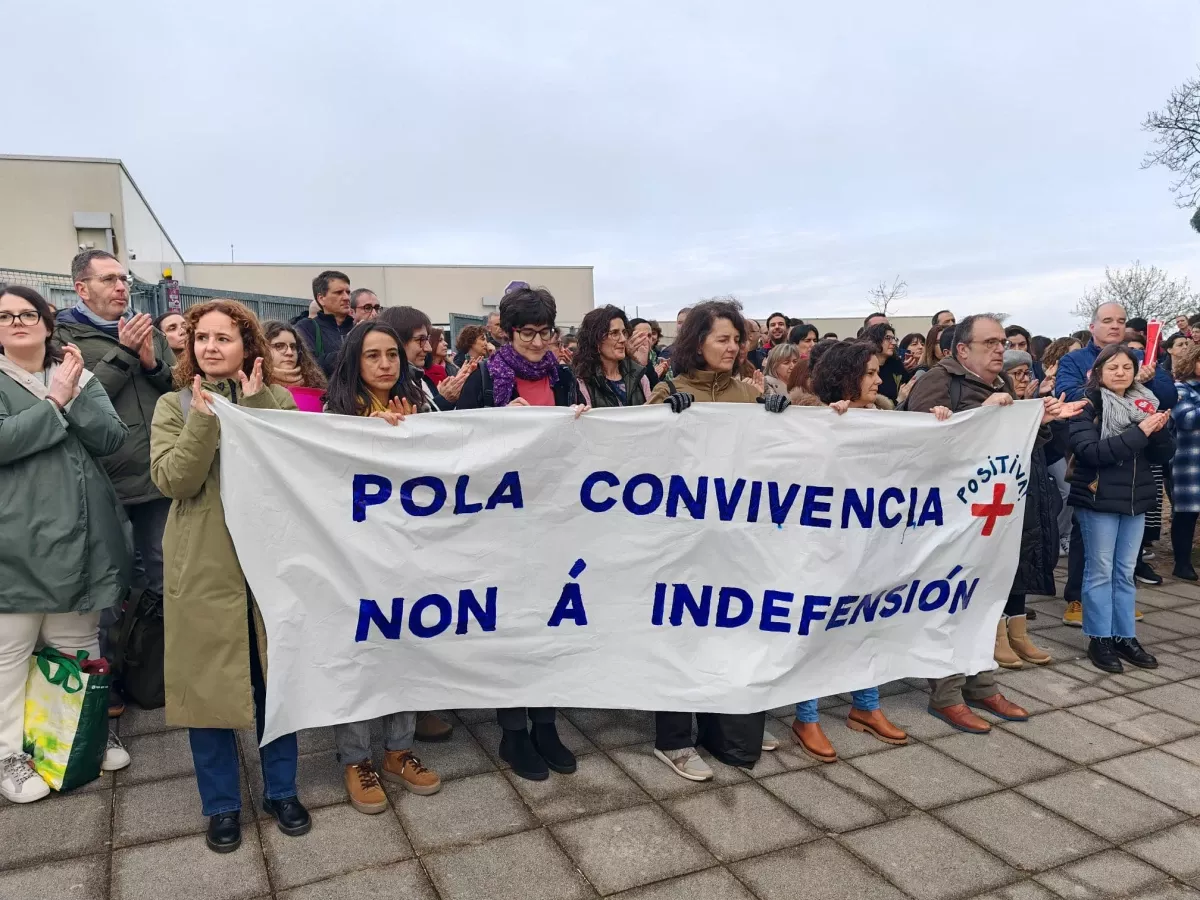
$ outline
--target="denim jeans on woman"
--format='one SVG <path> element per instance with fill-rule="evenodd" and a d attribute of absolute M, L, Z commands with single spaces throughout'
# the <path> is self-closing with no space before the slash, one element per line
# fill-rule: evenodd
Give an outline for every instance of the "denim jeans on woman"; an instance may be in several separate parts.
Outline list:
<path fill-rule="evenodd" d="M 879 691 L 876 687 L 851 692 L 853 707 L 863 711 L 873 711 L 880 708 Z M 817 698 L 796 703 L 795 720 L 804 723 L 815 723 L 819 721 L 818 704 Z"/>
<path fill-rule="evenodd" d="M 1134 603 L 1136 590 L 1134 576 L 1144 531 L 1144 515 L 1131 516 L 1098 512 L 1078 506 L 1074 513 L 1080 526 L 1085 548 L 1082 594 L 1083 610 L 1083 633 L 1090 637 L 1135 637 Z"/>

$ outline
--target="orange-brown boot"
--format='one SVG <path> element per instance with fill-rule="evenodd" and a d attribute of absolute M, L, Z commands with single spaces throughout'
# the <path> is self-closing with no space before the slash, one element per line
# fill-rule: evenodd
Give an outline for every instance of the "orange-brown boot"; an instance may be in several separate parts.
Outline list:
<path fill-rule="evenodd" d="M 879 709 L 869 711 L 852 708 L 848 716 L 847 725 L 852 731 L 869 733 L 882 742 L 895 745 L 904 745 L 908 743 L 908 734 L 890 722 Z"/>
<path fill-rule="evenodd" d="M 384 812 L 388 807 L 386 795 L 369 758 L 361 763 L 345 766 L 344 780 L 351 804 L 357 811 L 367 814 L 378 814 Z"/>
<path fill-rule="evenodd" d="M 836 751 L 824 733 L 819 723 L 805 723 L 797 720 L 793 722 L 792 729 L 794 735 L 801 748 L 809 755 L 821 763 L 832 763 L 838 760 Z"/>
<path fill-rule="evenodd" d="M 441 778 L 433 771 L 424 766 L 411 750 L 403 751 L 387 751 L 383 767 L 383 777 L 392 782 L 401 784 L 412 793 L 420 795 L 433 795 L 441 789 Z"/>

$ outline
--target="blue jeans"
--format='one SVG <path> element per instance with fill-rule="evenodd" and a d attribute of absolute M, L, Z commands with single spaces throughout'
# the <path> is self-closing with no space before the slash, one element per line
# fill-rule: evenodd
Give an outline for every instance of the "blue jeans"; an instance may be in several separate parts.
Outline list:
<path fill-rule="evenodd" d="M 876 687 L 851 692 L 853 707 L 864 711 L 872 711 L 880 708 L 878 687 Z M 796 703 L 795 719 L 803 723 L 815 723 L 819 721 L 818 704 L 817 698 Z"/>
<path fill-rule="evenodd" d="M 1083 616 L 1083 633 L 1091 637 L 1135 637 L 1134 601 L 1136 592 L 1134 574 L 1144 531 L 1144 515 L 1131 516 L 1098 512 L 1078 506 L 1074 512 L 1083 536 L 1085 554 L 1082 590 Z"/>
<path fill-rule="evenodd" d="M 196 779 L 202 801 L 202 815 L 209 816 L 241 810 L 240 768 L 235 731 L 230 729 L 189 728 L 189 737 L 195 768 Z M 297 796 L 296 780 L 298 751 L 296 734 L 289 734 L 275 740 L 260 749 L 260 755 L 265 797 L 275 801 Z"/>

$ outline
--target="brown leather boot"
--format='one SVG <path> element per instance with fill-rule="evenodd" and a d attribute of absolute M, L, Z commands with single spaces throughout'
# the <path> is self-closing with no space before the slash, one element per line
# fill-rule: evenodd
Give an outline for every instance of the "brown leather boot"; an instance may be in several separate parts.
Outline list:
<path fill-rule="evenodd" d="M 1006 619 L 1002 617 L 997 624 L 994 654 L 994 659 L 999 666 L 1009 669 L 1019 669 L 1023 667 L 1022 659 L 1013 650 L 1009 643 Z"/>
<path fill-rule="evenodd" d="M 345 784 L 352 806 L 360 812 L 372 815 L 384 812 L 388 806 L 386 795 L 370 760 L 365 760 L 361 763 L 346 766 L 344 776 Z"/>
<path fill-rule="evenodd" d="M 1029 713 L 1021 707 L 1005 698 L 1002 694 L 997 693 L 988 697 L 976 700 L 967 699 L 967 704 L 971 707 L 982 709 L 1000 718 L 1010 721 L 1028 721 Z"/>
<path fill-rule="evenodd" d="M 847 725 L 852 731 L 869 733 L 882 742 L 895 745 L 904 745 L 908 743 L 908 736 L 906 732 L 891 723 L 879 709 L 868 711 L 852 708 L 848 716 Z"/>
<path fill-rule="evenodd" d="M 1015 616 L 1007 619 L 1009 645 L 1013 651 L 1025 661 L 1037 665 L 1044 665 L 1052 662 L 1052 657 L 1045 651 L 1035 645 L 1029 635 L 1026 616 Z"/>
<path fill-rule="evenodd" d="M 432 712 L 418 712 L 416 721 L 415 740 L 422 742 L 440 743 L 451 740 L 453 733 L 453 726 Z"/>
<path fill-rule="evenodd" d="M 824 733 L 819 723 L 806 723 L 794 721 L 792 727 L 793 734 L 801 747 L 806 753 L 818 761 L 824 763 L 831 763 L 836 762 L 838 758 L 835 750 Z"/>
<path fill-rule="evenodd" d="M 425 767 L 409 749 L 405 751 L 387 751 L 383 767 L 383 777 L 391 782 L 401 784 L 412 793 L 420 795 L 432 795 L 441 789 L 441 778 L 433 771 Z"/>
<path fill-rule="evenodd" d="M 984 734 L 990 732 L 991 726 L 988 722 L 973 713 L 964 702 L 941 708 L 929 706 L 927 711 L 935 717 L 940 719 L 960 731 L 977 734 Z"/>

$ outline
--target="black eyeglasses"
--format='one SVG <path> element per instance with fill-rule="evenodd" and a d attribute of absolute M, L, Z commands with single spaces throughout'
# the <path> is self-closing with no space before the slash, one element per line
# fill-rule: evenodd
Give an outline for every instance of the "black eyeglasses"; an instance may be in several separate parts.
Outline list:
<path fill-rule="evenodd" d="M 24 310 L 18 313 L 6 312 L 0 312 L 0 327 L 11 327 L 15 321 L 21 325 L 28 327 L 37 324 L 41 318 L 40 314 L 35 310 Z"/>
<path fill-rule="evenodd" d="M 357 310 L 377 313 L 382 309 L 381 304 L 358 304 Z"/>

